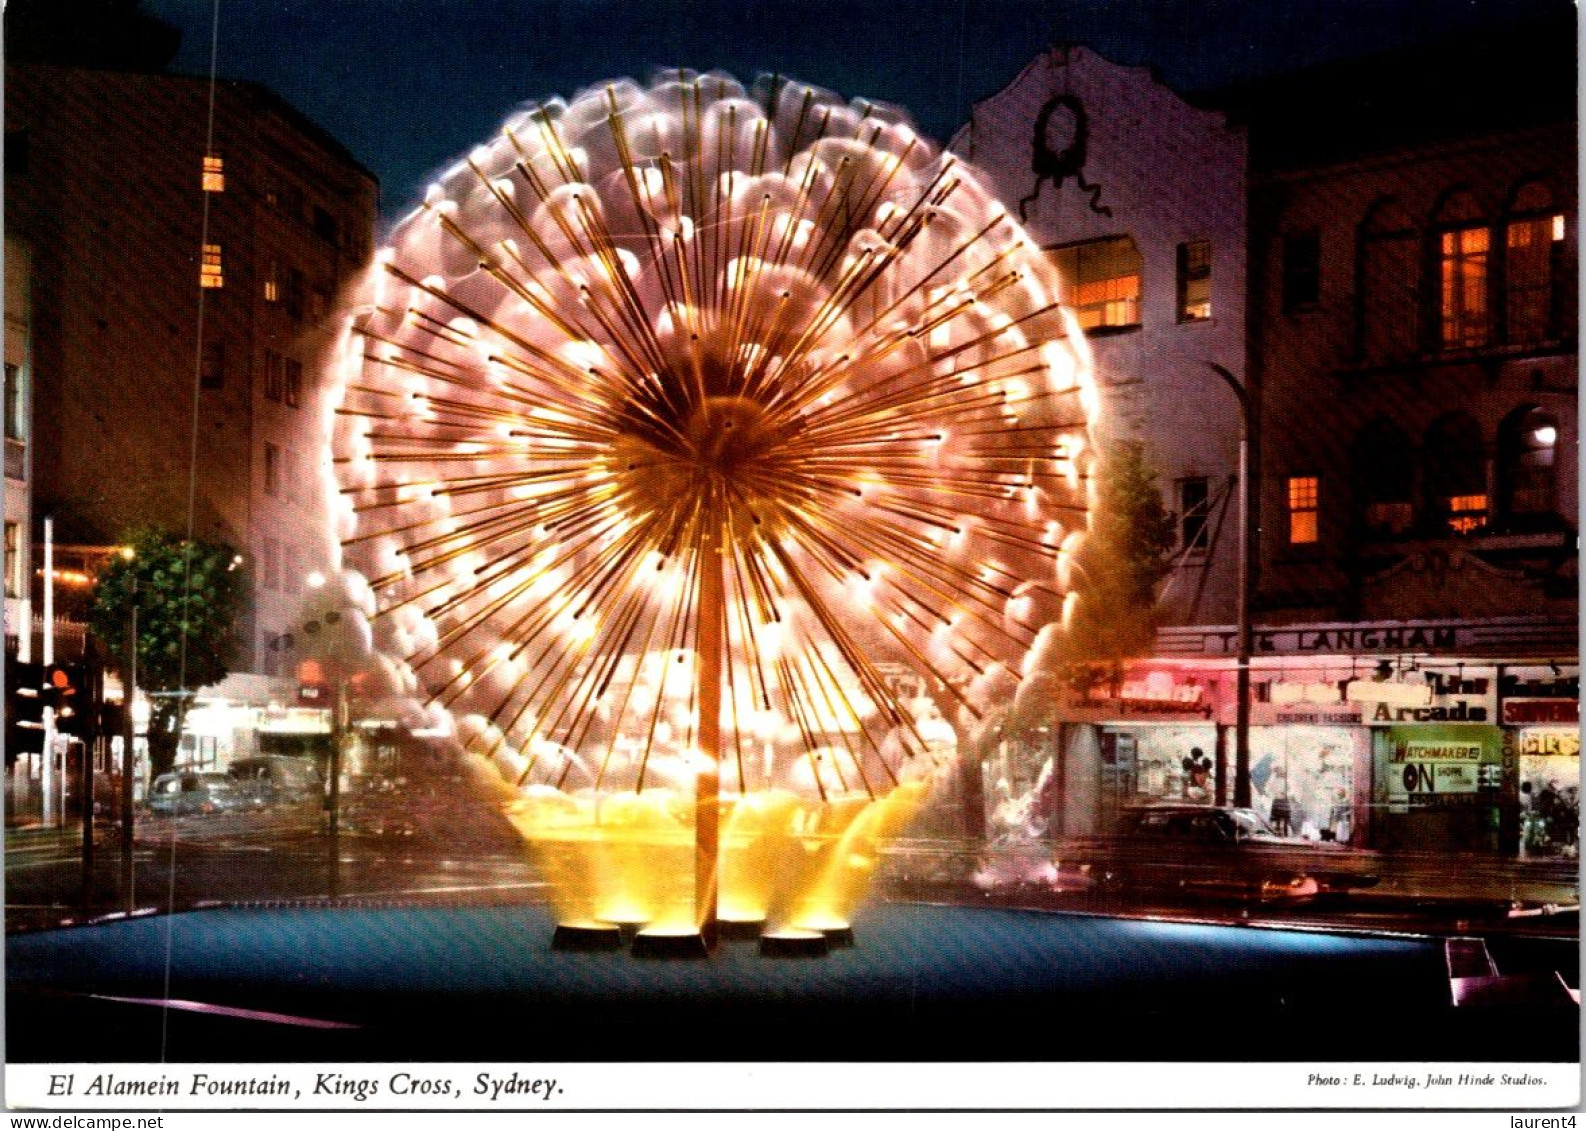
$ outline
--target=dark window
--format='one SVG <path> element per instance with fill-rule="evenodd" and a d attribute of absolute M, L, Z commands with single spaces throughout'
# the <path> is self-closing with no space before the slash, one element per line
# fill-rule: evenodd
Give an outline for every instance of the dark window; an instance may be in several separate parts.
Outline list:
<path fill-rule="evenodd" d="M 1287 235 L 1283 240 L 1282 282 L 1282 297 L 1283 309 L 1290 312 L 1316 306 L 1320 297 L 1320 234 L 1312 231 Z"/>
<path fill-rule="evenodd" d="M 301 396 L 302 374 L 302 364 L 293 358 L 283 358 L 283 400 L 286 405 L 294 408 L 299 406 Z"/>
<path fill-rule="evenodd" d="M 1418 249 L 1420 240 L 1405 211 L 1391 198 L 1377 202 L 1370 210 L 1362 226 L 1357 270 L 1359 287 L 1359 350 L 1362 360 L 1376 365 L 1406 360 L 1417 352 L 1419 340 L 1420 306 Z"/>
<path fill-rule="evenodd" d="M 1127 236 L 1108 238 L 1051 250 L 1051 254 L 1062 280 L 1063 301 L 1073 309 L 1081 327 L 1086 329 L 1128 327 L 1140 325 L 1143 260 L 1133 239 Z"/>
<path fill-rule="evenodd" d="M 1183 322 L 1209 320 L 1212 312 L 1211 294 L 1212 244 L 1208 241 L 1202 240 L 1180 244 L 1177 250 L 1177 281 L 1178 321 Z"/>
<path fill-rule="evenodd" d="M 1209 482 L 1206 477 L 1189 477 L 1178 481 L 1178 499 L 1181 549 L 1206 550 L 1206 530 L 1210 507 Z"/>
<path fill-rule="evenodd" d="M 284 391 L 285 357 L 275 352 L 266 350 L 265 355 L 264 396 L 270 400 L 279 402 L 283 399 Z"/>
<path fill-rule="evenodd" d="M 3 158 L 6 176 L 26 176 L 29 170 L 30 148 L 30 135 L 27 129 L 5 130 Z"/>
<path fill-rule="evenodd" d="M 200 388 L 216 390 L 223 388 L 225 372 L 225 359 L 224 342 L 220 340 L 211 340 L 204 343 L 201 354 L 200 365 Z"/>
<path fill-rule="evenodd" d="M 283 301 L 283 307 L 292 319 L 301 319 L 303 315 L 305 294 L 304 277 L 301 271 L 294 268 L 287 271 Z"/>
<path fill-rule="evenodd" d="M 6 439 L 17 440 L 25 440 L 25 403 L 23 394 L 21 370 L 17 364 L 7 363 L 4 366 L 4 434 Z"/>
<path fill-rule="evenodd" d="M 334 246 L 338 243 L 339 229 L 335 217 L 322 207 L 315 205 L 313 209 L 312 230 L 320 237 Z"/>
<path fill-rule="evenodd" d="M 1392 537 L 1410 533 L 1414 523 L 1414 454 L 1407 436 L 1390 421 L 1380 418 L 1363 428 L 1351 445 L 1351 464 L 1355 504 L 1360 525 L 1370 537 Z"/>
<path fill-rule="evenodd" d="M 279 446 L 267 441 L 263 447 L 263 490 L 265 495 L 273 497 L 278 495 L 280 491 L 281 463 Z"/>
<path fill-rule="evenodd" d="M 1488 518 L 1487 478 L 1484 447 L 1479 426 L 1473 418 L 1463 413 L 1451 413 L 1436 420 L 1429 430 L 1425 444 L 1425 485 L 1427 506 L 1438 533 L 1469 534 L 1486 527 Z"/>

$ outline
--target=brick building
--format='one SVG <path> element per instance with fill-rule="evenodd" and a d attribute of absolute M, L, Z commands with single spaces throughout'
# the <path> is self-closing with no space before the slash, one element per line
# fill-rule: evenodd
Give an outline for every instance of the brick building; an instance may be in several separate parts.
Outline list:
<path fill-rule="evenodd" d="M 190 494 L 194 536 L 228 542 L 245 554 L 252 584 L 250 616 L 239 626 L 235 670 L 271 674 L 283 659 L 276 641 L 297 619 L 305 577 L 329 560 L 318 495 L 320 406 L 317 361 L 328 344 L 330 311 L 342 286 L 370 257 L 378 190 L 373 176 L 333 139 L 261 86 L 221 81 L 193 77 L 11 64 L 6 71 L 6 236 L 30 248 L 33 516 L 53 515 L 64 561 L 91 558 L 141 525 L 187 530 Z"/>

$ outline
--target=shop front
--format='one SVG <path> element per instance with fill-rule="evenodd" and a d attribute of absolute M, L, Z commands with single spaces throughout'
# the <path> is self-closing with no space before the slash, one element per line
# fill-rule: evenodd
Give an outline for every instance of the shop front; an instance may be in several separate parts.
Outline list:
<path fill-rule="evenodd" d="M 1501 717 L 1505 758 L 1514 782 L 1514 818 L 1508 849 L 1526 858 L 1577 858 L 1579 854 L 1580 731 L 1578 694 L 1578 669 L 1565 672 L 1550 668 L 1510 670 L 1502 681 Z"/>

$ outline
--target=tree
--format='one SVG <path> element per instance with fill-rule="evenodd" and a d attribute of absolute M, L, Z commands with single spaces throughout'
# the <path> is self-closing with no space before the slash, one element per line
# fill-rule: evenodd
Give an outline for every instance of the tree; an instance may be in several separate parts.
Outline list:
<path fill-rule="evenodd" d="M 163 531 L 147 530 L 134 534 L 123 554 L 116 556 L 97 578 L 89 618 L 90 628 L 112 657 L 125 658 L 133 608 L 137 611 L 136 652 L 138 686 L 150 693 L 153 706 L 148 731 L 151 768 L 156 775 L 173 766 L 182 726 L 194 690 L 219 682 L 228 674 L 228 650 L 245 590 L 236 550 L 221 543 L 189 541 Z"/>
<path fill-rule="evenodd" d="M 1080 596 L 1067 639 L 1067 658 L 1074 662 L 1112 664 L 1150 651 L 1158 621 L 1157 590 L 1170 568 L 1169 554 L 1175 542 L 1173 519 L 1165 510 L 1155 474 L 1140 443 L 1117 442 L 1102 453 L 1097 470 L 1097 491 L 1091 527 L 1076 557 L 1076 588 Z"/>

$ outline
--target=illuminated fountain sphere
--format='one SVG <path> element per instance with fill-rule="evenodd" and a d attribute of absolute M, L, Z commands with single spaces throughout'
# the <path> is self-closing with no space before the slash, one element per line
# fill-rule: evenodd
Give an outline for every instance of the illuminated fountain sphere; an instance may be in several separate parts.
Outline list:
<path fill-rule="evenodd" d="M 664 72 L 648 89 L 623 80 L 527 109 L 441 178 L 376 259 L 347 341 L 335 452 L 346 564 L 366 576 L 384 646 L 410 670 L 413 689 L 449 711 L 463 743 L 500 769 L 506 809 L 552 883 L 567 931 L 641 925 L 641 937 L 711 939 L 717 922 L 764 924 L 768 941 L 846 929 L 885 838 L 898 832 L 954 750 L 953 718 L 972 726 L 989 688 L 1007 695 L 1040 631 L 1063 616 L 1065 559 L 1087 518 L 1086 434 L 1094 403 L 1088 356 L 1050 263 L 972 169 L 918 136 L 898 113 L 774 77 L 746 89 L 727 76 Z"/>

